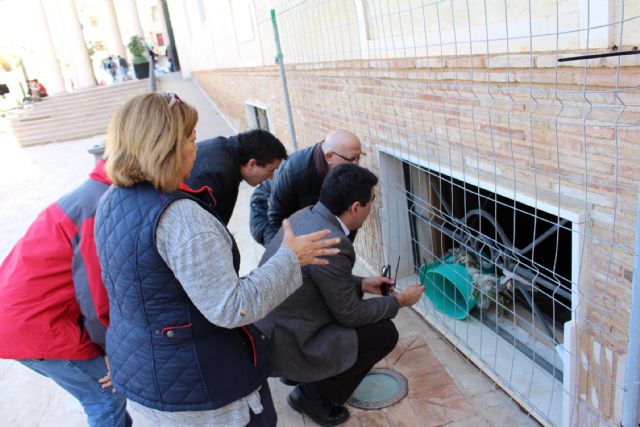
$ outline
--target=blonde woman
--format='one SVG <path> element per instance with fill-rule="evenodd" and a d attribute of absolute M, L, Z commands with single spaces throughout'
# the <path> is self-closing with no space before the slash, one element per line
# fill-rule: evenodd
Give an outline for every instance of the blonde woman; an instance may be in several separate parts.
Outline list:
<path fill-rule="evenodd" d="M 337 243 L 337 239 L 320 240 L 329 233 L 325 231 L 294 237 L 288 223 L 282 247 L 269 262 L 246 277 L 238 278 L 240 255 L 233 238 L 214 213 L 212 196 L 208 191 L 195 192 L 181 183 L 189 174 L 195 159 L 195 126 L 198 118 L 196 110 L 174 94 L 153 93 L 135 96 L 121 106 L 112 119 L 108 133 L 106 171 L 114 183 L 99 205 L 95 223 L 96 241 L 104 282 L 110 299 L 110 326 L 107 333 L 107 353 L 110 359 L 114 387 L 132 401 L 132 407 L 159 425 L 179 425 L 274 426 L 277 419 L 266 380 L 271 370 L 267 352 L 268 341 L 251 323 L 259 320 L 301 286 L 301 265 L 327 263 L 321 256 L 337 254 L 338 250 L 328 247 Z"/>

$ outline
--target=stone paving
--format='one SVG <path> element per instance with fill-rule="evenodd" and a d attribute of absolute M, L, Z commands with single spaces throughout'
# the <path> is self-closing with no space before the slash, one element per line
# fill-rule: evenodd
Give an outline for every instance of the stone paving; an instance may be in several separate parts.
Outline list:
<path fill-rule="evenodd" d="M 409 395 L 396 405 L 377 411 L 350 410 L 352 415 L 346 426 L 512 426 L 537 425 L 513 401 L 474 366 L 467 361 L 443 338 L 435 332 L 413 311 L 404 308 L 395 320 L 401 336 L 398 347 L 379 364 L 397 370 L 409 379 Z M 25 148 L 20 148 L 0 121 L 0 234 L 0 259 L 4 259 L 15 242 L 43 208 L 82 182 L 92 167 L 93 159 L 86 151 L 89 147 L 102 141 L 103 137 Z M 86 422 L 80 405 L 68 394 L 49 380 L 36 374 L 14 361 L 0 359 L 0 426 L 84 426 Z M 235 133 L 224 122 L 214 106 L 192 82 L 174 79 L 161 80 L 161 89 L 178 93 L 182 99 L 196 106 L 199 111 L 198 139 Z M 248 230 L 249 198 L 253 188 L 243 183 L 229 228 L 237 240 L 242 254 L 241 275 L 255 268 L 263 249 L 253 241 Z M 272 380 L 271 387 L 279 418 L 278 426 L 316 425 L 287 406 L 286 397 L 291 388 Z M 150 425 L 136 413 L 132 413 L 135 425 L 146 426 Z"/>

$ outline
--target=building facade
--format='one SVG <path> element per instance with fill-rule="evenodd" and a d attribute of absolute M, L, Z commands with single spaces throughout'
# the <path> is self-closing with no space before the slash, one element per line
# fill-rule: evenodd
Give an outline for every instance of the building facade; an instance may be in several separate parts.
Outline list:
<path fill-rule="evenodd" d="M 237 130 L 264 125 L 284 141 L 291 141 L 275 47 L 271 9 L 275 10 L 298 148 L 314 144 L 333 128 L 349 128 L 362 138 L 367 156 L 363 164 L 380 175 L 380 198 L 356 243 L 359 255 L 373 270 L 400 257 L 400 276 L 408 281 L 424 278 L 423 272 L 462 253 L 471 254 L 482 274 L 446 282 L 459 290 L 460 281 L 471 283 L 475 294 L 468 299 L 464 319 L 454 319 L 427 296 L 417 310 L 542 423 L 560 425 L 619 425 L 622 415 L 626 368 L 632 361 L 627 360 L 638 197 L 640 117 L 640 56 L 634 54 L 640 44 L 640 4 L 611 0 L 596 2 L 546 1 L 460 1 L 299 0 L 267 1 L 241 0 L 210 2 L 195 0 L 169 3 L 182 70 L 193 77 Z"/>

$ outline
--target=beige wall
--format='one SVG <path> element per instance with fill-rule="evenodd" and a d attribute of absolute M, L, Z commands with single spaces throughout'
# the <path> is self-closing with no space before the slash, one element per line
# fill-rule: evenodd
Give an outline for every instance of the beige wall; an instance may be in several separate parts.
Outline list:
<path fill-rule="evenodd" d="M 560 0 L 541 0 L 530 3 L 517 0 L 490 0 L 486 2 L 403 0 L 388 2 L 376 0 L 328 0 L 303 2 L 299 0 L 219 0 L 215 2 L 192 0 L 177 0 L 169 3 L 172 16 L 181 15 L 186 17 L 182 30 L 189 35 L 178 46 L 180 56 L 188 55 L 195 70 L 272 64 L 275 53 L 273 33 L 269 10 L 276 9 L 281 41 L 286 63 L 302 63 L 333 60 L 425 56 L 435 57 L 478 54 L 523 53 L 561 50 L 605 49 L 615 45 L 629 48 L 640 44 L 640 30 L 632 18 L 640 14 L 640 3 L 617 0 L 588 1 Z"/>
<path fill-rule="evenodd" d="M 613 1 L 593 2 L 587 15 L 587 1 L 535 1 L 530 14 L 527 2 L 511 0 L 506 3 L 502 1 L 487 1 L 486 14 L 482 2 L 448 1 L 263 1 L 240 0 L 229 3 L 221 1 L 203 23 L 197 20 L 198 7 L 186 7 L 192 26 L 177 43 L 181 55 L 189 55 L 193 76 L 239 130 L 247 128 L 245 101 L 253 99 L 268 107 L 273 132 L 287 144 L 289 137 L 277 66 L 273 65 L 274 50 L 268 8 L 276 6 L 299 147 L 309 146 L 337 127 L 349 128 L 361 136 L 369 154 L 365 165 L 377 171 L 376 148 L 384 147 L 405 156 L 443 165 L 458 173 L 499 184 L 537 203 L 582 217 L 579 256 L 583 268 L 572 280 L 579 300 L 574 312 L 577 328 L 573 365 L 577 384 L 568 392 L 579 401 L 573 423 L 618 423 L 620 418 L 633 261 L 639 167 L 640 55 L 559 64 L 556 58 L 581 52 L 602 52 L 613 44 L 629 49 L 640 42 L 640 4 L 628 2 Z M 375 210 L 358 240 L 360 254 L 372 265 L 381 265 L 381 230 L 379 212 Z M 172 15 L 184 5 L 174 2 Z M 396 9 L 380 11 L 381 4 Z M 592 27 L 587 41 L 587 23 Z"/>
<path fill-rule="evenodd" d="M 640 174 L 637 122 L 640 112 L 633 108 L 623 109 L 616 98 L 608 94 L 590 94 L 587 99 L 599 109 L 592 109 L 581 91 L 585 69 L 570 67 L 546 68 L 551 57 L 540 55 L 533 58 L 536 67 L 531 75 L 527 67 L 506 72 L 503 58 L 482 56 L 442 63 L 420 58 L 413 60 L 350 61 L 288 67 L 288 78 L 299 146 L 307 146 L 319 140 L 332 128 L 343 127 L 354 130 L 368 146 L 367 166 L 377 169 L 375 152 L 378 145 L 390 148 L 399 153 L 438 163 L 458 172 L 499 184 L 541 204 L 584 215 L 583 247 L 579 251 L 584 268 L 574 281 L 581 299 L 576 309 L 578 358 L 574 361 L 578 376 L 577 388 L 570 392 L 582 402 L 576 419 L 579 425 L 589 416 L 615 423 L 621 415 L 622 379 L 627 339 L 627 327 L 634 248 L 636 191 Z M 240 68 L 197 72 L 194 77 L 240 130 L 247 126 L 243 100 L 250 98 L 262 100 L 269 107 L 275 133 L 284 141 L 289 140 L 276 66 L 262 68 Z M 358 241 L 360 252 L 371 265 L 380 265 L 380 226 L 375 211 Z M 607 90 L 615 84 L 610 67 L 590 70 L 586 77 L 591 89 Z M 620 68 L 620 88 L 636 88 L 640 67 Z M 534 86 L 539 90 L 534 97 L 527 91 L 506 93 L 503 85 L 507 82 L 519 88 Z M 556 92 L 553 86 L 556 78 L 568 92 Z M 628 103 L 639 103 L 638 95 L 629 95 L 625 98 Z M 486 85 L 487 75 L 494 83 Z"/>

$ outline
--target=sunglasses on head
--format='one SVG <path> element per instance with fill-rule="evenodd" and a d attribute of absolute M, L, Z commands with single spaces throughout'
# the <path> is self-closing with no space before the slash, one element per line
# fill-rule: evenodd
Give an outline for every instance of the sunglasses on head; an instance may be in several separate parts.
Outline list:
<path fill-rule="evenodd" d="M 178 95 L 176 93 L 172 92 L 166 92 L 164 93 L 170 97 L 170 98 L 168 106 L 170 110 L 174 104 L 179 103 L 181 104 L 182 102 Z"/>

